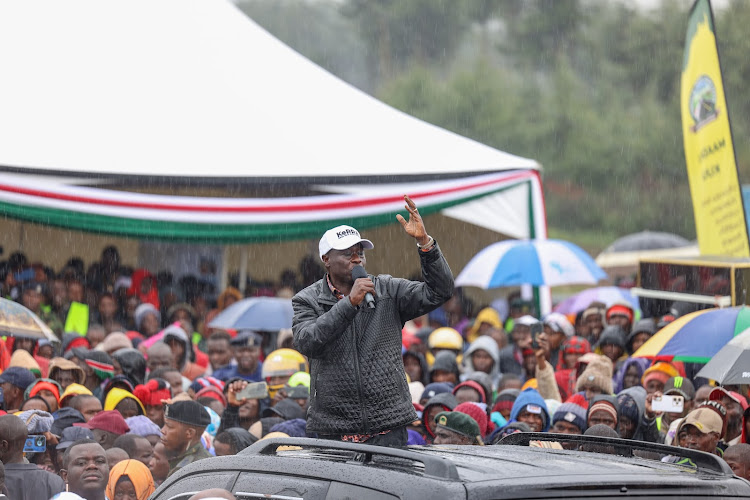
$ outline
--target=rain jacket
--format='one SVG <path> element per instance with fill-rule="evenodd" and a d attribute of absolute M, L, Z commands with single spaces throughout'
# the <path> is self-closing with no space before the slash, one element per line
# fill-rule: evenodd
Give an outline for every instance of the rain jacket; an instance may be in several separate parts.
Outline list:
<path fill-rule="evenodd" d="M 409 356 L 413 357 L 417 359 L 420 365 L 422 373 L 422 378 L 419 380 L 413 380 L 410 382 L 421 382 L 425 387 L 429 382 L 429 367 L 425 358 L 421 353 L 407 350 L 403 355 L 402 358 Z"/>
<path fill-rule="evenodd" d="M 441 407 L 443 411 L 453 411 L 458 404 L 453 394 L 449 393 L 439 393 L 428 400 L 428 401 L 424 407 L 422 415 L 422 423 L 423 435 L 427 444 L 431 444 L 435 438 L 434 431 L 427 426 L 427 416 L 430 408 L 437 405 Z"/>
<path fill-rule="evenodd" d="M 492 358 L 494 363 L 489 374 L 492 380 L 493 387 L 497 387 L 498 381 L 501 375 L 499 371 L 499 360 L 500 350 L 495 340 L 489 336 L 481 336 L 474 340 L 470 345 L 463 358 L 464 371 L 464 375 L 472 374 L 475 371 L 471 357 L 474 352 L 478 350 L 482 350 L 488 353 Z"/>
<path fill-rule="evenodd" d="M 486 307 L 479 312 L 472 326 L 468 330 L 466 336 L 466 340 L 471 343 L 472 343 L 479 338 L 479 329 L 483 323 L 487 323 L 498 329 L 502 329 L 502 322 L 498 313 L 493 307 Z"/>
<path fill-rule="evenodd" d="M 367 434 L 403 427 L 418 419 L 412 404 L 401 357 L 402 329 L 406 321 L 428 313 L 447 301 L 453 293 L 454 283 L 450 268 L 437 243 L 427 252 L 418 251 L 424 282 L 411 281 L 386 275 L 369 276 L 374 282 L 376 308 L 370 309 L 363 303 L 357 308 L 346 298 L 339 300 L 332 294 L 325 277 L 297 294 L 293 299 L 294 317 L 293 321 L 294 347 L 309 358 L 311 363 L 310 407 L 308 411 L 308 431 L 326 435 L 338 435 L 350 433 Z"/>
<path fill-rule="evenodd" d="M 164 331 L 162 341 L 167 344 L 170 339 L 175 339 L 181 342 L 184 346 L 184 353 L 182 359 L 177 361 L 182 375 L 192 381 L 201 376 L 205 373 L 205 369 L 192 362 L 195 358 L 193 346 L 184 330 L 174 324 L 167 327 Z"/>
<path fill-rule="evenodd" d="M 144 384 L 146 373 L 146 361 L 142 353 L 136 349 L 132 348 L 123 348 L 113 353 L 112 358 L 119 363 L 124 375 L 131 379 L 134 385 L 139 385 Z"/>
<path fill-rule="evenodd" d="M 617 398 L 620 408 L 619 413 L 623 412 L 623 404 L 621 404 L 623 396 L 631 398 L 637 406 L 638 412 L 638 416 L 635 433 L 631 439 L 636 441 L 651 442 L 656 443 L 661 442 L 655 419 L 648 419 L 645 414 L 645 402 L 647 394 L 644 388 L 640 386 L 635 386 L 619 392 Z"/>
<path fill-rule="evenodd" d="M 114 410 L 120 402 L 127 398 L 133 399 L 137 404 L 140 410 L 142 416 L 146 414 L 145 410 L 141 401 L 130 392 L 124 389 L 117 387 L 113 387 L 107 394 L 104 405 L 104 410 Z"/>
<path fill-rule="evenodd" d="M 647 359 L 643 358 L 628 358 L 616 372 L 613 378 L 614 391 L 618 394 L 623 391 L 624 377 L 630 367 L 634 365 L 637 367 L 639 372 L 638 379 L 640 381 L 642 376 L 646 369 L 650 366 L 651 362 Z"/>
<path fill-rule="evenodd" d="M 544 421 L 544 426 L 541 432 L 547 432 L 551 424 L 551 419 L 545 402 L 541 395 L 535 389 L 527 389 L 522 391 L 516 399 L 511 410 L 509 423 L 517 421 L 517 418 L 520 413 L 527 405 L 531 404 L 540 406 L 542 408 Z"/>

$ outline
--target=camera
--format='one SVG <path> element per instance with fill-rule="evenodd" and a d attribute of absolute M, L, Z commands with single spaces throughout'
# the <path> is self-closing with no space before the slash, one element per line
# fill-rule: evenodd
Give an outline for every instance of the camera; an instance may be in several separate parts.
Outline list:
<path fill-rule="evenodd" d="M 24 453 L 42 453 L 46 451 L 46 437 L 43 435 L 29 435 L 26 440 L 23 450 Z"/>

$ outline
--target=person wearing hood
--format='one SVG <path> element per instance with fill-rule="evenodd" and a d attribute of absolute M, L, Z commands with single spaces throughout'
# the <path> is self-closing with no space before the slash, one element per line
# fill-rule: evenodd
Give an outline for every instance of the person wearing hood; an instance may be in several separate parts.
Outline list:
<path fill-rule="evenodd" d="M 522 376 L 524 359 L 523 354 L 523 350 L 532 347 L 532 327 L 540 323 L 537 319 L 529 315 L 525 315 L 515 319 L 511 335 L 512 343 L 501 350 L 499 356 L 498 368 L 500 373 L 513 373 Z"/>
<path fill-rule="evenodd" d="M 459 382 L 460 375 L 456 355 L 450 351 L 445 350 L 437 353 L 435 360 L 431 368 L 429 376 L 429 383 L 442 382 L 446 382 L 454 385 Z"/>
<path fill-rule="evenodd" d="M 625 351 L 625 344 L 626 334 L 624 329 L 618 325 L 608 325 L 602 332 L 598 342 L 594 350 L 597 354 L 601 354 L 609 358 L 612 362 L 616 371 L 628 357 Z"/>
<path fill-rule="evenodd" d="M 618 415 L 619 409 L 616 397 L 606 394 L 598 394 L 590 400 L 587 416 L 587 427 L 592 427 L 599 424 L 605 425 L 616 431 L 618 427 Z"/>
<path fill-rule="evenodd" d="M 559 370 L 565 368 L 565 361 L 563 355 L 563 345 L 565 341 L 575 335 L 575 330 L 573 326 L 563 314 L 553 312 L 545 316 L 543 323 L 543 330 L 546 335 L 547 344 L 545 348 L 546 359 L 548 360 L 554 370 Z"/>
<path fill-rule="evenodd" d="M 187 333 L 177 324 L 172 324 L 164 330 L 163 342 L 169 346 L 172 351 L 175 365 L 174 367 L 180 371 L 182 375 L 192 381 L 205 373 L 205 369 L 194 363 L 195 356 L 192 343 L 188 337 Z"/>
<path fill-rule="evenodd" d="M 124 389 L 118 387 L 114 387 L 107 394 L 104 405 L 104 411 L 116 410 L 125 418 L 145 414 L 145 410 L 141 401 L 130 392 Z"/>
<path fill-rule="evenodd" d="M 64 391 L 70 384 L 78 384 L 83 385 L 85 380 L 85 373 L 77 364 L 62 357 L 55 357 L 50 361 L 48 378 L 56 381 Z"/>
<path fill-rule="evenodd" d="M 441 382 L 442 383 L 431 383 L 426 386 L 423 391 L 420 397 L 419 404 L 424 407 L 428 402 L 432 398 L 437 395 L 443 393 L 452 393 L 453 388 L 453 384 Z"/>
<path fill-rule="evenodd" d="M 101 399 L 104 382 L 108 380 L 114 376 L 114 369 L 111 357 L 103 351 L 99 351 L 82 348 L 75 348 L 71 351 L 72 355 L 71 360 L 80 366 L 85 373 L 84 386 Z"/>
<path fill-rule="evenodd" d="M 634 352 L 638 350 L 642 345 L 656 333 L 657 329 L 655 324 L 653 318 L 646 318 L 638 321 L 634 324 L 629 335 L 626 339 L 625 346 L 627 353 L 632 356 Z"/>
<path fill-rule="evenodd" d="M 610 359 L 600 355 L 594 355 L 595 356 L 588 364 L 583 372 L 578 378 L 576 385 L 576 392 L 583 392 L 586 399 L 590 404 L 595 395 L 613 395 L 612 370 L 612 363 Z"/>
<path fill-rule="evenodd" d="M 651 364 L 650 360 L 643 358 L 627 358 L 622 364 L 613 377 L 614 392 L 619 394 L 622 390 L 637 386 L 641 386 L 641 379 L 644 373 Z"/>
<path fill-rule="evenodd" d="M 406 374 L 408 375 L 411 382 L 420 382 L 424 385 L 428 385 L 429 372 L 429 368 L 426 360 L 422 354 L 414 351 L 407 350 L 403 353 L 402 357 Z"/>
<path fill-rule="evenodd" d="M 541 395 L 534 389 L 529 388 L 521 392 L 513 405 L 510 416 L 510 422 L 524 422 L 531 428 L 532 432 L 548 432 L 550 424 L 550 416 L 545 402 Z"/>
<path fill-rule="evenodd" d="M 590 344 L 584 337 L 575 336 L 567 339 L 563 345 L 563 356 L 565 369 L 555 371 L 555 379 L 563 402 L 575 392 L 577 379 L 585 368 L 587 363 L 586 359 L 598 356 L 590 352 Z"/>
<path fill-rule="evenodd" d="M 217 456 L 235 455 L 257 441 L 257 437 L 242 428 L 234 427 L 218 433 L 214 441 L 214 448 Z"/>
<path fill-rule="evenodd" d="M 125 375 L 130 379 L 134 386 L 143 384 L 146 376 L 146 361 L 143 355 L 139 350 L 132 348 L 124 348 L 116 351 L 112 354 L 114 373 L 116 375 Z"/>
<path fill-rule="evenodd" d="M 150 304 L 158 311 L 160 304 L 156 278 L 146 269 L 141 268 L 134 271 L 131 277 L 131 285 L 127 291 L 127 296 L 134 296 L 138 298 L 141 304 Z"/>
<path fill-rule="evenodd" d="M 450 392 L 443 392 L 435 395 L 428 400 L 424 407 L 422 414 L 422 420 L 423 436 L 427 444 L 431 444 L 434 440 L 435 436 L 435 430 L 434 421 L 437 414 L 442 412 L 453 411 L 458 404 L 456 398 Z"/>
<path fill-rule="evenodd" d="M 459 404 L 465 402 L 472 402 L 486 404 L 487 401 L 485 391 L 481 385 L 475 381 L 472 380 L 468 381 L 462 382 L 455 386 L 452 392 Z"/>
<path fill-rule="evenodd" d="M 114 500 L 118 500 L 125 497 L 140 500 L 148 500 L 149 496 L 155 491 L 155 485 L 149 468 L 140 461 L 132 459 L 128 459 L 120 462 L 113 466 L 109 473 L 109 479 L 106 488 L 106 498 Z"/>
<path fill-rule="evenodd" d="M 161 314 L 158 308 L 149 303 L 142 303 L 136 307 L 134 313 L 134 324 L 136 330 L 147 338 L 151 337 L 159 332 L 161 325 Z"/>
<path fill-rule="evenodd" d="M 477 372 L 485 373 L 491 377 L 493 387 L 495 387 L 500 378 L 499 365 L 499 361 L 500 351 L 495 340 L 488 336 L 484 335 L 479 337 L 471 343 L 463 358 L 464 374 L 463 379 L 465 380 L 467 375 Z"/>
<path fill-rule="evenodd" d="M 651 403 L 652 399 L 648 399 L 648 406 L 649 412 L 647 412 L 647 395 L 645 389 L 640 386 L 633 386 L 618 393 L 617 400 L 619 408 L 619 414 L 617 430 L 621 438 L 653 443 L 660 442 L 658 429 L 656 423 L 655 414 L 651 408 Z"/>
<path fill-rule="evenodd" d="M 493 307 L 487 307 L 479 311 L 472 326 L 467 330 L 466 339 L 469 343 L 472 343 L 482 336 L 487 336 L 491 338 L 492 330 L 498 330 L 502 331 L 502 321 L 498 312 Z"/>
<path fill-rule="evenodd" d="M 499 427 L 504 427 L 508 422 L 512 409 L 514 403 L 520 393 L 520 389 L 504 389 L 496 397 L 490 413 L 491 420 Z"/>

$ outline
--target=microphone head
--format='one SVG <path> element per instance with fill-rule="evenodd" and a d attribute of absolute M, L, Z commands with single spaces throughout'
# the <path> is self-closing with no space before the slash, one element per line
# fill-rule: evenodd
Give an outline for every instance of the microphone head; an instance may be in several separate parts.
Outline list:
<path fill-rule="evenodd" d="M 359 278 L 367 278 L 368 276 L 367 272 L 366 271 L 363 266 L 359 265 L 357 265 L 353 267 L 352 272 L 352 279 L 355 280 Z"/>

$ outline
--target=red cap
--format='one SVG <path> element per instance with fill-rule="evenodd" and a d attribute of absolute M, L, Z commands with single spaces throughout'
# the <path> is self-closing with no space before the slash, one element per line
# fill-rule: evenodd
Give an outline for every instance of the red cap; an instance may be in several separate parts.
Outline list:
<path fill-rule="evenodd" d="M 83 427 L 92 430 L 96 429 L 111 432 L 115 434 L 122 435 L 130 431 L 129 427 L 122 416 L 119 411 L 115 410 L 101 411 L 97 414 L 86 423 L 74 423 L 73 425 L 77 427 Z"/>
<path fill-rule="evenodd" d="M 625 305 L 615 304 L 610 307 L 606 312 L 606 317 L 608 321 L 613 315 L 622 315 L 627 317 L 632 323 L 633 317 L 633 310 Z"/>
<path fill-rule="evenodd" d="M 725 396 L 740 404 L 744 412 L 748 407 L 748 403 L 745 397 L 738 393 L 733 391 L 728 391 L 722 387 L 715 387 L 709 395 L 709 400 L 715 401 L 719 401 Z"/>

